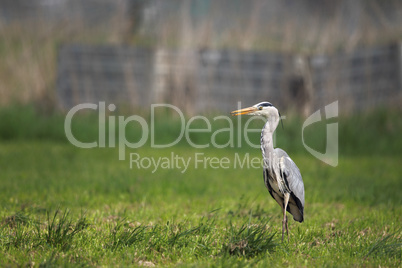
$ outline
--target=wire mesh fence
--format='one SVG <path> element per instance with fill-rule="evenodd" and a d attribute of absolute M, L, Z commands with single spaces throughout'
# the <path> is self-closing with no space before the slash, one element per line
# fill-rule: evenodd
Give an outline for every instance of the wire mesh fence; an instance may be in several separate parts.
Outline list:
<path fill-rule="evenodd" d="M 342 110 L 346 112 L 372 108 L 381 105 L 385 106 L 398 104 L 401 99 L 401 48 L 399 44 L 387 46 L 357 49 L 351 52 L 306 57 L 294 54 L 227 50 L 156 50 L 117 46 L 96 46 L 68 45 L 61 48 L 59 53 L 57 90 L 60 106 L 66 110 L 79 103 L 105 101 L 130 107 L 146 108 L 152 103 L 172 103 L 190 114 L 212 111 L 230 111 L 240 101 L 245 105 L 251 104 L 264 100 L 268 100 L 285 110 L 293 110 L 307 115 L 310 111 L 338 99 Z"/>
<path fill-rule="evenodd" d="M 79 102 L 102 100 L 114 102 L 134 107 L 143 107 L 154 102 L 167 102 L 179 106 L 189 113 L 217 110 L 228 112 L 238 100 L 246 105 L 265 99 L 271 100 L 283 110 L 294 110 L 307 115 L 313 109 L 335 99 L 339 99 L 344 111 L 361 110 L 379 105 L 400 104 L 401 57 L 399 41 L 402 33 L 402 4 L 399 0 L 341 1 L 290 1 L 272 0 L 268 1 L 194 0 L 87 0 L 40 0 L 36 1 L 6 0 L 0 2 L 0 33 L 1 53 L 0 106 L 14 101 L 47 103 L 49 107 L 54 107 L 54 87 L 57 75 L 57 98 L 63 110 Z M 95 46 L 61 46 L 56 76 L 55 60 L 56 48 L 65 43 L 90 44 Z"/>

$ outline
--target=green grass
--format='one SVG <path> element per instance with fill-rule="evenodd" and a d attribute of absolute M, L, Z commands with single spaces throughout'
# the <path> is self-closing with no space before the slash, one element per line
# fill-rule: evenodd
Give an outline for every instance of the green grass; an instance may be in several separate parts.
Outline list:
<path fill-rule="evenodd" d="M 350 116 L 342 116 L 329 122 L 322 121 L 305 128 L 304 135 L 306 144 L 316 150 L 324 152 L 326 143 L 326 123 L 339 123 L 339 153 L 345 155 L 369 155 L 374 154 L 399 155 L 402 150 L 402 141 L 399 137 L 402 130 L 402 120 L 400 120 L 400 110 L 388 110 L 382 108 L 366 113 L 362 113 Z M 19 140 L 42 140 L 68 143 L 64 130 L 64 123 L 65 115 L 59 112 L 49 111 L 40 107 L 14 105 L 6 107 L 0 107 L 0 141 Z M 239 134 L 237 130 L 240 123 L 242 130 L 249 117 L 245 116 L 238 121 L 239 118 L 230 117 L 231 125 L 227 120 L 221 119 L 213 120 L 214 116 L 221 116 L 226 114 L 217 114 L 208 116 L 212 131 L 203 133 L 190 133 L 190 138 L 193 143 L 200 144 L 211 144 L 211 135 L 216 131 L 232 127 L 234 131 L 234 142 L 232 147 L 230 143 L 225 149 L 232 148 L 246 152 L 251 150 L 244 137 L 244 131 Z M 275 138 L 277 146 L 282 147 L 290 153 L 307 153 L 302 141 L 302 127 L 304 120 L 296 115 L 286 115 L 287 119 L 283 120 L 284 128 L 278 127 Z M 182 124 L 179 117 L 175 117 L 167 111 L 156 110 L 154 129 L 156 144 L 169 144 L 179 137 Z M 90 111 L 76 116 L 72 119 L 72 132 L 79 141 L 86 142 L 98 141 L 98 111 Z M 106 141 L 108 141 L 109 115 L 116 119 L 115 134 L 117 138 L 119 134 L 118 127 L 118 115 L 126 118 L 130 115 L 137 114 L 144 118 L 148 123 L 149 133 L 151 128 L 149 111 L 130 111 L 119 111 L 106 116 Z M 127 124 L 125 136 L 129 142 L 136 142 L 141 138 L 142 130 L 137 122 Z M 214 139 L 218 145 L 228 144 L 229 139 L 227 130 L 215 135 Z M 190 129 L 206 129 L 206 123 L 201 120 L 195 120 L 190 125 Z M 260 132 L 246 134 L 251 143 L 259 144 Z M 249 124 L 248 129 L 261 129 L 263 125 L 263 120 L 254 120 Z M 187 147 L 189 144 L 184 137 L 177 145 Z M 148 138 L 146 145 L 150 145 L 151 138 Z M 189 118 L 185 118 L 185 123 L 189 124 Z M 241 147 L 237 146 L 240 139 Z"/>
<path fill-rule="evenodd" d="M 234 167 L 236 157 L 260 158 L 260 151 L 249 147 L 217 149 L 213 148 L 195 149 L 182 142 L 172 148 L 154 149 L 147 145 L 137 149 L 126 149 L 126 160 L 118 161 L 118 148 L 79 149 L 66 142 L 63 136 L 63 115 L 43 115 L 32 108 L 10 109 L 0 114 L 0 266 L 60 266 L 68 264 L 74 266 L 189 266 L 212 267 L 253 266 L 338 266 L 401 267 L 401 230 L 402 201 L 400 193 L 402 189 L 400 143 L 397 133 L 402 129 L 395 113 L 387 113 L 339 119 L 340 153 L 339 165 L 335 168 L 325 165 L 305 151 L 298 143 L 299 120 L 285 122 L 285 129 L 278 132 L 278 145 L 288 151 L 302 172 L 306 192 L 305 221 L 301 224 L 289 219 L 290 241 L 281 242 L 281 210 L 264 187 L 261 168 Z M 185 173 L 178 167 L 158 169 L 130 167 L 129 155 L 134 152 L 142 157 L 171 157 L 171 152 L 191 161 Z M 81 139 L 92 140 L 98 129 L 89 116 L 77 117 L 74 130 Z M 229 158 L 229 168 L 214 168 L 195 162 L 197 152 L 204 157 Z M 157 125 L 169 137 L 161 137 L 159 141 L 164 142 L 175 135 L 175 120 L 170 119 L 170 125 L 166 121 Z M 209 135 L 195 135 L 196 142 L 203 143 L 210 139 Z M 356 133 L 352 125 L 362 125 L 366 131 Z M 323 143 L 318 138 L 309 140 L 312 147 Z M 130 137 L 136 137 L 135 127 L 127 130 Z M 224 135 L 216 139 L 223 143 L 227 139 Z M 212 128 L 226 127 L 222 122 Z M 345 148 L 353 145 L 353 140 L 357 140 L 355 148 Z M 379 145 L 374 140 L 380 132 Z M 388 126 L 384 130 L 376 129 L 381 125 Z M 8 120 L 9 129 L 2 119 Z M 259 139 L 257 134 L 251 139 Z"/>
<path fill-rule="evenodd" d="M 231 169 L 194 168 L 194 161 L 183 175 L 178 169 L 161 169 L 154 173 L 147 169 L 130 169 L 128 160 L 119 162 L 117 149 L 78 149 L 64 143 L 44 142 L 25 142 L 9 141 L 0 144 L 1 192 L 0 265 L 56 264 L 91 265 L 137 265 L 151 262 L 156 265 L 175 265 L 226 266 L 254 264 L 263 267 L 269 264 L 304 266 L 348 266 L 352 265 L 387 266 L 399 266 L 401 259 L 401 175 L 400 157 L 353 156 L 341 157 L 338 168 L 331 168 L 306 155 L 297 154 L 292 156 L 301 169 L 305 183 L 306 195 L 305 222 L 300 224 L 290 220 L 290 242 L 281 243 L 281 227 L 280 208 L 271 198 L 264 187 L 260 169 Z M 145 147 L 134 151 L 144 156 L 170 156 L 170 149 L 157 150 Z M 235 150 L 205 149 L 205 156 L 227 157 L 234 161 Z M 181 146 L 174 148 L 175 154 L 194 158 L 196 150 Z M 259 152 L 255 149 L 250 156 L 259 158 Z"/>

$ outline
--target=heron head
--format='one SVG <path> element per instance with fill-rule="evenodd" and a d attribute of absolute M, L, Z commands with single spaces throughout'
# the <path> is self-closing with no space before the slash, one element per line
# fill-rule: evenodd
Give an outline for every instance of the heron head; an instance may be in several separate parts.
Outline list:
<path fill-rule="evenodd" d="M 261 102 L 259 103 L 254 105 L 250 107 L 230 112 L 233 116 L 242 115 L 244 114 L 251 115 L 263 116 L 267 118 L 267 119 L 270 118 L 274 117 L 279 118 L 280 116 L 278 110 L 269 102 Z"/>
<path fill-rule="evenodd" d="M 265 117 L 269 121 L 271 121 L 274 126 L 275 129 L 280 120 L 282 124 L 283 129 L 283 125 L 279 111 L 269 102 L 261 102 L 259 103 L 254 105 L 250 107 L 234 111 L 231 112 L 231 115 L 235 116 L 244 114 L 251 115 L 261 116 Z"/>

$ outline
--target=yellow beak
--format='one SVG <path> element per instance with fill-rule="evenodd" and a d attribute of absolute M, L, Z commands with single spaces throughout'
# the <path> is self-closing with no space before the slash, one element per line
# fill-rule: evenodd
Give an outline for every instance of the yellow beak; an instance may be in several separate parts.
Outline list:
<path fill-rule="evenodd" d="M 234 111 L 231 112 L 231 115 L 234 116 L 240 115 L 247 114 L 257 111 L 258 109 L 254 107 L 249 107 L 247 108 L 246 108 Z"/>

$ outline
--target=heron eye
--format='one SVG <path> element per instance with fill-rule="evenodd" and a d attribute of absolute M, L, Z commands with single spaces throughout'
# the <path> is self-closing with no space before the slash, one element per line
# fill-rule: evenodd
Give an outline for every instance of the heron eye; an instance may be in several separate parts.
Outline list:
<path fill-rule="evenodd" d="M 261 110 L 264 108 L 261 106 L 259 106 L 258 109 Z"/>

